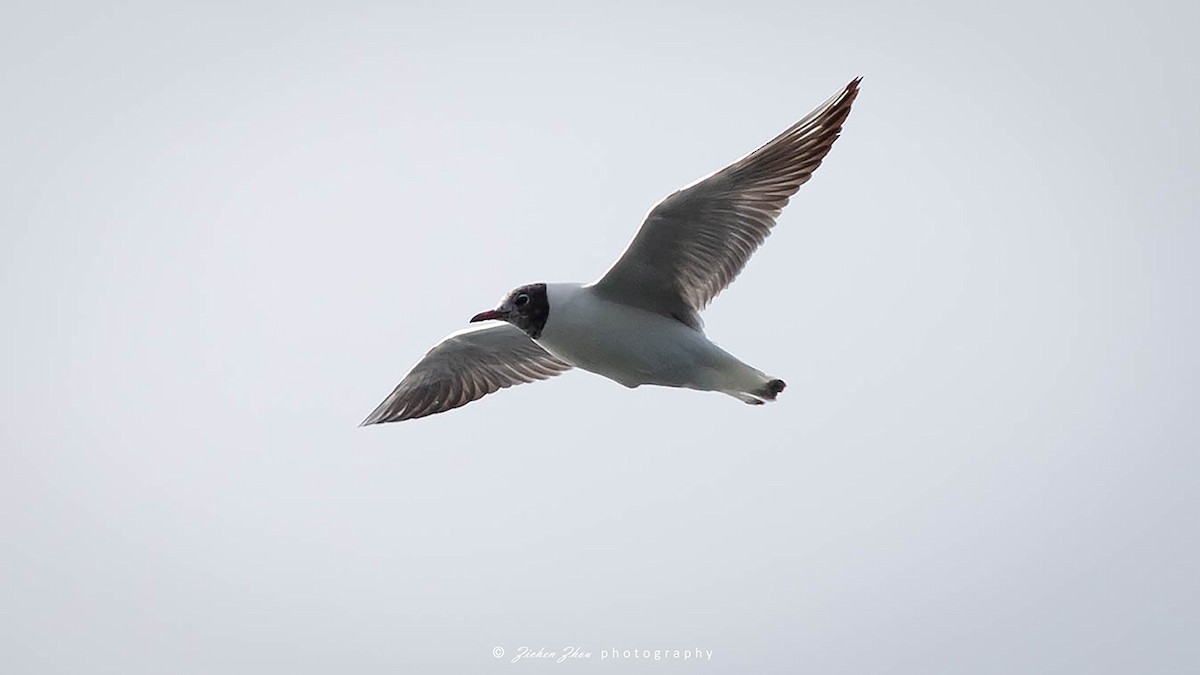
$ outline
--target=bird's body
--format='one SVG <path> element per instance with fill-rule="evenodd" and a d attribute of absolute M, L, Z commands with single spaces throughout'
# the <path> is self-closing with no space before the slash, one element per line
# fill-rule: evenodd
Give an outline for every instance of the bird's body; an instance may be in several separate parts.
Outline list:
<path fill-rule="evenodd" d="M 652 208 L 622 256 L 593 283 L 528 284 L 511 291 L 496 309 L 480 313 L 470 320 L 486 324 L 453 333 L 433 347 L 365 421 L 363 425 L 417 418 L 456 408 L 507 386 L 549 378 L 577 366 L 627 386 L 653 385 L 721 392 L 753 405 L 774 401 L 785 384 L 739 360 L 706 338 L 699 313 L 739 274 L 756 248 L 764 241 L 789 198 L 810 178 L 836 140 L 858 91 L 858 79 L 771 141 L 727 167 L 672 193 Z"/>
<path fill-rule="evenodd" d="M 593 285 L 560 283 L 546 285 L 551 315 L 536 343 L 562 361 L 605 377 L 628 387 L 655 385 L 724 392 L 744 400 L 755 397 L 772 379 L 742 362 L 709 340 L 702 331 L 670 317 L 611 300 L 598 293 Z"/>

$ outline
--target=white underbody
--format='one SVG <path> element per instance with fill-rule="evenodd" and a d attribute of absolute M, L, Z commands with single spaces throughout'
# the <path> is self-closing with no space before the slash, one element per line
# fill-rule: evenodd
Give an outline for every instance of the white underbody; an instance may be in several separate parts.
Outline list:
<path fill-rule="evenodd" d="M 745 364 L 707 339 L 703 333 L 675 319 L 600 298 L 589 287 L 576 284 L 549 284 L 547 288 L 550 313 L 538 344 L 551 353 L 575 366 L 603 376 L 631 388 L 646 384 L 722 392 L 748 402 L 762 402 L 762 396 L 756 396 L 771 379 L 759 370 Z"/>

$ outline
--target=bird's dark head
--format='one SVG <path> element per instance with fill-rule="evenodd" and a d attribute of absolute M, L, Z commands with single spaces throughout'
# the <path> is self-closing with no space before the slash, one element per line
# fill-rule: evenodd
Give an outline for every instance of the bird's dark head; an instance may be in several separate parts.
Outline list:
<path fill-rule="evenodd" d="M 470 321 L 475 322 L 490 320 L 498 320 L 505 321 L 519 328 L 533 339 L 539 338 L 543 332 L 550 311 L 546 283 L 536 283 L 518 287 L 507 294 L 496 309 L 483 312 L 474 316 Z"/>

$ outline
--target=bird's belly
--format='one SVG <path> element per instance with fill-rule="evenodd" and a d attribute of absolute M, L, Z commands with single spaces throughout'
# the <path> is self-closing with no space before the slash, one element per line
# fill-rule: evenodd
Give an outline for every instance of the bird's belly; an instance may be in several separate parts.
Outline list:
<path fill-rule="evenodd" d="M 743 365 L 711 342 L 701 333 L 677 321 L 644 311 L 610 303 L 584 308 L 567 308 L 561 316 L 552 316 L 538 342 L 544 349 L 578 367 L 603 376 L 629 387 L 646 384 L 707 389 L 717 388 L 722 370 Z"/>

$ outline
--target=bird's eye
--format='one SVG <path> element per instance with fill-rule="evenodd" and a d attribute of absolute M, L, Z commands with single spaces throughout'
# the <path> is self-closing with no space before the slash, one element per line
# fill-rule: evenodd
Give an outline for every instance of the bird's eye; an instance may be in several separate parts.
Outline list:
<path fill-rule="evenodd" d="M 514 300 L 514 305 L 517 307 L 522 307 L 527 304 L 529 300 L 529 296 L 523 293 L 516 296 Z"/>

